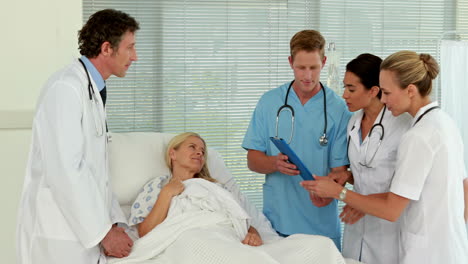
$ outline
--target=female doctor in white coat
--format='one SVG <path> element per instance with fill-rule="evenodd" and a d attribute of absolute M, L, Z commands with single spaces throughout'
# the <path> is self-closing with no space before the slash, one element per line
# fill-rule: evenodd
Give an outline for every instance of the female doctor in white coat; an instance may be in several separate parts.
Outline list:
<path fill-rule="evenodd" d="M 101 254 L 101 247 L 103 253 L 117 257 L 127 256 L 132 246 L 132 241 L 121 227 L 115 227 L 115 223 L 120 222 L 127 223 L 117 202 L 113 197 L 110 187 L 108 173 L 106 119 L 103 102 L 104 94 L 100 95 L 99 89 L 104 87 L 104 81 L 111 75 L 123 77 L 131 63 L 136 60 L 135 43 L 135 33 L 139 27 L 135 19 L 122 12 L 114 10 L 102 10 L 92 16 L 79 33 L 80 52 L 83 56 L 52 76 L 46 84 L 39 99 L 33 123 L 32 141 L 18 216 L 17 237 L 17 263 L 25 264 L 34 263 L 74 263 L 78 264 L 105 263 L 105 259 Z"/>
<path fill-rule="evenodd" d="M 354 191 L 366 195 L 370 194 L 388 192 L 395 169 L 397 147 L 402 136 L 410 127 L 411 117 L 406 113 L 395 118 L 380 100 L 381 96 L 379 85 L 379 72 L 382 59 L 372 54 L 361 54 L 347 64 L 344 80 L 344 91 L 343 96 L 350 111 L 355 112 L 348 124 L 348 155 L 353 179 Z M 356 215 L 356 211 L 346 205 L 341 217 L 347 223 L 343 237 L 343 255 L 348 258 L 356 259 L 363 262 L 376 264 L 381 263 L 391 264 L 398 263 L 398 222 L 394 223 L 370 215 L 366 215 L 355 223 L 355 219 L 349 219 Z"/>
<path fill-rule="evenodd" d="M 349 205 L 368 214 L 392 221 L 400 220 L 400 239 L 398 263 L 438 263 L 453 264 L 468 263 L 468 241 L 465 224 L 468 219 L 466 204 L 468 193 L 468 181 L 465 169 L 463 153 L 463 143 L 458 129 L 452 119 L 438 107 L 436 102 L 431 102 L 430 95 L 432 84 L 438 73 L 438 65 L 429 54 L 417 54 L 411 51 L 401 51 L 391 55 L 382 62 L 380 76 L 380 85 L 383 92 L 382 100 L 395 117 L 407 112 L 413 116 L 412 127 L 403 135 L 398 150 L 395 174 L 388 193 L 365 195 L 350 191 L 325 177 L 316 181 L 304 182 L 303 186 L 321 196 L 339 198 Z"/>

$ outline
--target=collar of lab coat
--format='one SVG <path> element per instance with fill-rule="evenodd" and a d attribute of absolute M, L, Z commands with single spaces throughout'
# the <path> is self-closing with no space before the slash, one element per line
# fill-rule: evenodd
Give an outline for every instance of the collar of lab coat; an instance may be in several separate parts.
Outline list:
<path fill-rule="evenodd" d="M 82 55 L 81 59 L 84 63 L 86 65 L 87 69 L 95 83 L 99 91 L 103 91 L 102 90 L 105 86 L 105 82 L 98 70 L 96 68 L 87 57 L 83 56 Z"/>
<path fill-rule="evenodd" d="M 436 101 L 428 104 L 427 105 L 420 108 L 414 117 L 412 122 L 412 126 L 414 126 L 416 121 L 417 121 L 419 117 L 423 114 L 429 109 L 433 107 L 438 106 L 438 102 Z"/>
<path fill-rule="evenodd" d="M 362 110 L 357 111 L 351 120 L 354 121 L 352 126 L 351 126 L 349 131 L 348 134 L 353 145 L 354 144 L 358 149 L 361 143 L 360 136 L 360 128 L 362 120 L 364 114 L 364 110 L 360 109 Z M 383 107 L 374 121 L 373 125 L 378 124 L 385 108 Z M 368 136 L 366 134 L 366 138 L 362 141 L 363 143 L 367 140 Z M 386 117 L 386 116 L 384 116 L 382 122 L 383 124 Z M 388 114 L 389 111 L 386 111 L 386 114 Z"/>

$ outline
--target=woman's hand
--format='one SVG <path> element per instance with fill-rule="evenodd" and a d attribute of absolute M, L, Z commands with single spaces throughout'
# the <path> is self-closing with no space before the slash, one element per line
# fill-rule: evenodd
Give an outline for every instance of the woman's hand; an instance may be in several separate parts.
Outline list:
<path fill-rule="evenodd" d="M 258 232 L 255 228 L 251 226 L 248 231 L 247 235 L 246 236 L 242 242 L 244 244 L 252 246 L 259 246 L 263 245 L 263 242 Z"/>
<path fill-rule="evenodd" d="M 318 195 L 319 197 L 326 198 L 338 198 L 339 194 L 343 188 L 343 186 L 336 182 L 332 179 L 329 177 L 322 177 L 314 175 L 313 175 L 315 180 L 305 181 L 303 181 L 299 184 L 304 188 L 311 193 Z"/>
<path fill-rule="evenodd" d="M 165 220 L 173 197 L 179 195 L 184 190 L 184 186 L 182 182 L 178 179 L 173 177 L 161 190 L 156 201 L 156 202 L 151 211 L 145 219 L 137 226 L 139 236 L 142 237 L 152 230 L 154 228 Z"/>
<path fill-rule="evenodd" d="M 292 175 L 292 176 L 300 174 L 300 172 L 295 165 L 289 162 L 288 161 L 288 156 L 280 153 L 276 156 L 276 162 L 275 162 L 277 170 L 278 171 L 281 173 L 288 175 Z"/>
<path fill-rule="evenodd" d="M 164 194 L 169 196 L 172 197 L 179 195 L 184 189 L 184 187 L 183 182 L 176 178 L 173 178 L 162 188 L 161 193 L 165 193 Z"/>
<path fill-rule="evenodd" d="M 329 205 L 333 200 L 333 198 L 321 197 L 314 192 L 311 191 L 306 188 L 302 183 L 313 182 L 315 182 L 312 180 L 310 181 L 305 181 L 301 182 L 301 187 L 302 186 L 308 191 L 309 191 L 309 195 L 310 199 L 315 206 L 318 207 L 323 207 Z M 327 176 L 328 177 L 319 177 L 322 178 L 328 178 L 333 180 L 331 177 Z M 314 177 L 318 177 L 316 176 L 314 175 Z M 306 186 L 308 186 L 307 183 Z"/>
<path fill-rule="evenodd" d="M 360 220 L 361 218 L 365 216 L 365 215 L 363 212 L 356 209 L 348 205 L 343 206 L 343 210 L 339 217 L 341 218 L 341 221 L 347 224 L 353 224 Z"/>

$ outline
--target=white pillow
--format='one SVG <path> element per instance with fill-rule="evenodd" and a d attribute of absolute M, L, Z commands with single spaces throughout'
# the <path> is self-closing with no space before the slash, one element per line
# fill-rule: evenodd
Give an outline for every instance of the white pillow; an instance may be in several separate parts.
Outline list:
<path fill-rule="evenodd" d="M 130 133 L 112 133 L 109 145 L 109 166 L 112 189 L 118 200 L 121 206 L 132 205 L 139 191 L 146 182 L 155 177 L 170 173 L 164 161 L 165 150 L 168 143 L 174 135 L 172 134 L 145 132 L 132 132 Z"/>
<path fill-rule="evenodd" d="M 132 205 L 143 185 L 153 178 L 163 175 L 169 174 L 169 170 L 166 165 L 164 158 L 167 145 L 175 134 L 148 132 L 131 132 L 127 133 L 112 133 L 109 145 L 109 161 L 112 189 L 122 207 Z M 212 177 L 217 179 L 220 183 L 224 183 L 232 177 L 224 164 L 224 162 L 220 155 L 215 149 L 208 147 L 208 157 L 207 164 Z"/>

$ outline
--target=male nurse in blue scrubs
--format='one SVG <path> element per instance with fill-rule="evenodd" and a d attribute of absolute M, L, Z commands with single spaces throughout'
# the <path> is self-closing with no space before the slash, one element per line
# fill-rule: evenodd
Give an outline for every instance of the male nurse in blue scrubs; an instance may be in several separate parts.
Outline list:
<path fill-rule="evenodd" d="M 291 86 L 286 102 L 294 109 L 294 128 L 292 124 L 292 115 L 290 111 L 282 111 L 279 116 L 278 129 L 278 136 L 288 141 L 292 134 L 290 146 L 311 172 L 316 175 L 327 175 L 331 172 L 346 170 L 348 163 L 346 129 L 351 114 L 348 110 L 343 100 L 334 92 L 319 81 L 321 71 L 325 65 L 326 59 L 324 54 L 325 40 L 319 32 L 314 30 L 304 30 L 295 34 L 290 41 L 290 50 L 289 63 L 294 73 L 294 82 L 288 82 L 265 93 L 259 101 L 254 112 L 242 145 L 248 151 L 247 156 L 249 170 L 267 175 L 263 188 L 263 212 L 271 222 L 276 231 L 282 236 L 286 236 L 298 233 L 320 235 L 326 236 L 332 239 L 338 248 L 341 249 L 341 232 L 338 214 L 337 201 L 333 199 L 323 199 L 308 192 L 300 184 L 302 179 L 295 165 L 287 162 L 288 157 L 280 153 L 269 138 L 276 135 L 276 121 L 278 109 L 285 104 L 288 88 Z M 328 142 L 324 145 L 324 139 L 320 140 L 324 133 Z"/>

